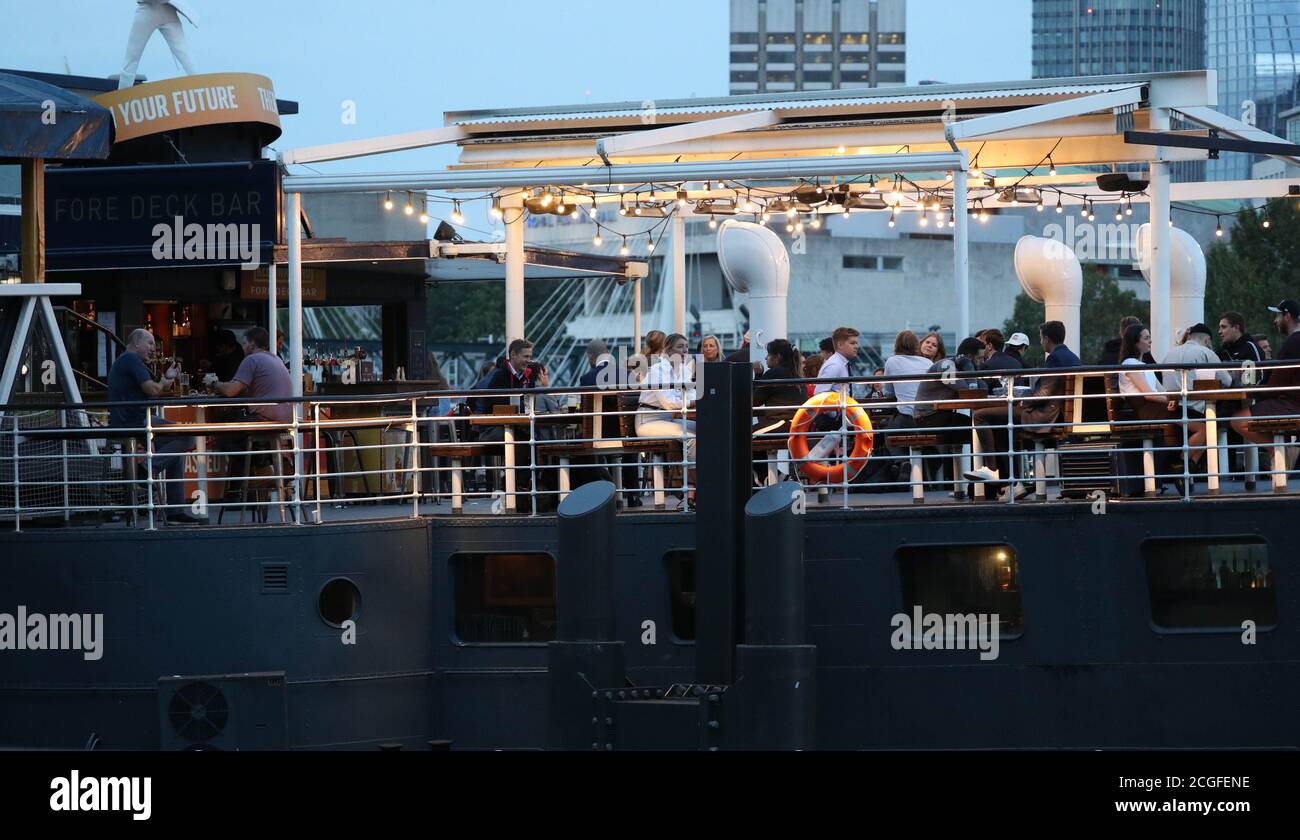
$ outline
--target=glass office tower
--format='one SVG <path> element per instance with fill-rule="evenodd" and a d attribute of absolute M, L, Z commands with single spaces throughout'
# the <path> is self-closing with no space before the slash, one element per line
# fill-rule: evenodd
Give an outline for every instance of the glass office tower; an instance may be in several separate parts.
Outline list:
<path fill-rule="evenodd" d="M 1033 0 L 1032 65 L 1034 78 L 1053 78 L 1188 70 L 1205 68 L 1205 0 Z"/>
<path fill-rule="evenodd" d="M 1232 117 L 1253 123 L 1263 130 L 1285 138 L 1287 130 L 1282 114 L 1300 105 L 1297 80 L 1300 69 L 1300 0 L 1206 0 L 1206 35 L 1207 65 L 1218 73 L 1218 110 Z M 1250 178 L 1252 158 L 1241 153 L 1223 153 L 1220 160 L 1208 162 L 1210 179 L 1231 180 Z"/>

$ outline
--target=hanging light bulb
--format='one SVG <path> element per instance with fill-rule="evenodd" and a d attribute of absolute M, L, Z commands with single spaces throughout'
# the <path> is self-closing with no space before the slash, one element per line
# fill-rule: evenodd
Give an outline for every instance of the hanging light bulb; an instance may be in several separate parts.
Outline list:
<path fill-rule="evenodd" d="M 948 227 L 951 228 L 955 227 L 955 212 L 950 212 L 948 219 Z"/>
<path fill-rule="evenodd" d="M 819 215 L 814 214 L 809 222 L 809 226 L 815 230 L 820 228 L 822 224 Z"/>
<path fill-rule="evenodd" d="M 549 208 L 555 198 L 549 190 L 544 192 L 543 192 L 540 198 L 540 205 L 544 208 Z"/>
<path fill-rule="evenodd" d="M 576 221 L 580 219 L 580 213 L 579 208 L 575 205 L 572 210 L 570 214 L 570 218 Z"/>
<path fill-rule="evenodd" d="M 618 212 L 620 216 L 628 216 L 628 211 L 626 205 L 625 205 L 623 196 L 620 196 L 620 207 Z"/>
<path fill-rule="evenodd" d="M 386 211 L 392 211 L 394 204 L 392 198 L 391 193 L 387 193 L 383 205 L 383 206 Z"/>
<path fill-rule="evenodd" d="M 842 218 L 847 221 L 850 217 L 850 208 L 844 207 L 842 214 Z"/>
<path fill-rule="evenodd" d="M 1095 221 L 1096 217 L 1094 210 L 1090 209 L 1089 211 L 1088 220 L 1091 221 Z"/>
<path fill-rule="evenodd" d="M 894 228 L 896 224 L 896 209 L 891 209 L 887 227 Z"/>
<path fill-rule="evenodd" d="M 655 242 L 652 235 L 648 240 L 647 248 L 648 252 L 653 252 L 655 249 Z"/>
<path fill-rule="evenodd" d="M 1118 223 L 1118 221 L 1122 221 L 1124 217 L 1123 213 L 1121 209 L 1117 208 L 1115 215 L 1115 219 Z"/>
<path fill-rule="evenodd" d="M 1089 205 L 1086 200 L 1082 202 L 1081 211 L 1081 216 L 1086 220 L 1089 215 Z"/>
<path fill-rule="evenodd" d="M 1262 228 L 1267 229 L 1271 227 L 1271 222 L 1268 218 L 1264 218 L 1262 222 Z"/>
<path fill-rule="evenodd" d="M 465 217 L 461 211 L 459 201 L 453 201 L 453 210 L 450 217 L 451 222 L 456 225 L 463 225 L 465 222 Z"/>
<path fill-rule="evenodd" d="M 816 194 L 820 195 L 824 195 L 824 190 L 818 181 L 816 187 Z"/>
<path fill-rule="evenodd" d="M 494 197 L 490 208 L 489 215 L 495 220 L 501 220 L 503 217 L 503 213 L 500 204 L 499 198 Z"/>
<path fill-rule="evenodd" d="M 717 229 L 718 225 L 716 218 L 711 216 L 708 223 L 708 227 L 712 230 Z"/>
<path fill-rule="evenodd" d="M 429 216 L 427 212 L 421 212 L 418 219 L 421 224 L 427 224 L 429 220 Z"/>
<path fill-rule="evenodd" d="M 945 181 L 951 181 L 953 178 L 953 173 L 950 171 L 948 171 L 945 176 Z"/>
<path fill-rule="evenodd" d="M 1055 166 L 1051 156 L 1049 155 L 1048 159 L 1049 169 L 1048 175 L 1053 177 L 1057 175 L 1057 170 Z"/>
<path fill-rule="evenodd" d="M 846 150 L 845 145 L 839 145 L 836 150 L 837 154 L 845 154 Z"/>
<path fill-rule="evenodd" d="M 414 208 L 411 195 L 408 192 L 408 196 L 406 204 L 404 208 L 404 213 L 409 216 L 414 214 Z"/>
<path fill-rule="evenodd" d="M 616 190 L 621 193 L 625 190 L 625 186 L 623 184 L 619 184 L 617 185 L 616 186 Z"/>
<path fill-rule="evenodd" d="M 1036 206 L 1036 211 L 1040 213 L 1044 212 L 1044 204 L 1041 192 L 1040 192 Z"/>
<path fill-rule="evenodd" d="M 929 223 L 928 216 L 922 214 L 919 219 L 918 223 L 920 227 L 927 227 Z"/>
<path fill-rule="evenodd" d="M 1056 213 L 1060 214 L 1064 213 L 1061 194 L 1058 191 L 1058 201 L 1056 207 Z"/>
<path fill-rule="evenodd" d="M 1215 237 L 1222 237 L 1224 233 L 1221 223 L 1221 217 L 1216 216 L 1216 224 Z"/>
<path fill-rule="evenodd" d="M 770 221 L 770 215 L 765 209 L 760 218 L 760 224 L 767 225 Z"/>
<path fill-rule="evenodd" d="M 630 252 L 627 243 L 627 239 L 625 234 L 622 239 L 622 244 L 619 252 L 621 256 L 627 256 Z"/>
<path fill-rule="evenodd" d="M 786 222 L 785 229 L 787 233 L 793 233 L 795 229 L 793 222 Z"/>
<path fill-rule="evenodd" d="M 688 193 L 683 189 L 677 189 L 677 203 L 680 208 L 685 208 L 688 203 Z"/>
<path fill-rule="evenodd" d="M 804 223 L 801 217 L 797 217 L 795 224 L 795 231 L 802 233 L 804 229 Z"/>
<path fill-rule="evenodd" d="M 600 232 L 599 227 L 596 233 L 593 238 L 593 245 L 597 247 L 601 246 L 603 243 L 603 239 Z"/>
<path fill-rule="evenodd" d="M 979 208 L 979 221 L 982 223 L 987 223 L 989 217 L 987 211 L 984 207 L 982 200 L 981 200 Z"/>
<path fill-rule="evenodd" d="M 792 206 L 786 211 L 787 219 L 794 219 L 797 215 L 797 209 Z"/>

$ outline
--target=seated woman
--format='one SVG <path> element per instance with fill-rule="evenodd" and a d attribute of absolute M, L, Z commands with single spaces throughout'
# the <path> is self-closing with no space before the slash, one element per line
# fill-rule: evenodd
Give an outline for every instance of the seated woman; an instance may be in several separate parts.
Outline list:
<path fill-rule="evenodd" d="M 694 407 L 697 393 L 686 378 L 689 345 L 687 339 L 678 333 L 666 337 L 663 355 L 650 367 L 643 384 L 645 389 L 640 394 L 635 426 L 638 437 L 666 438 L 685 438 L 685 455 L 688 463 L 695 464 L 695 421 L 684 417 L 682 411 Z M 694 486 L 694 466 L 688 469 L 688 482 Z M 694 505 L 694 490 L 688 496 L 688 504 Z"/>
<path fill-rule="evenodd" d="M 787 433 L 796 412 L 805 400 L 806 389 L 798 385 L 761 385 L 763 380 L 784 380 L 798 378 L 796 372 L 795 350 L 788 340 L 777 339 L 767 344 L 767 369 L 756 378 L 753 396 L 753 406 L 774 409 L 755 412 L 757 423 L 754 429 L 754 435 L 770 435 Z"/>
<path fill-rule="evenodd" d="M 1152 371 L 1148 370 L 1135 371 L 1122 373 L 1118 378 L 1119 391 L 1124 397 L 1138 419 L 1156 423 L 1182 419 L 1176 402 L 1171 401 Z M 1124 366 L 1146 367 L 1143 359 L 1151 350 L 1151 336 L 1149 330 L 1139 323 L 1127 327 L 1122 341 L 1120 354 Z M 1188 423 L 1188 444 L 1192 464 L 1198 464 L 1205 452 L 1206 428 L 1204 423 Z M 1178 447 L 1182 446 L 1182 433 L 1177 424 L 1169 423 L 1163 429 L 1164 447 Z M 1160 472 L 1181 472 L 1181 459 L 1171 458 L 1169 468 Z"/>

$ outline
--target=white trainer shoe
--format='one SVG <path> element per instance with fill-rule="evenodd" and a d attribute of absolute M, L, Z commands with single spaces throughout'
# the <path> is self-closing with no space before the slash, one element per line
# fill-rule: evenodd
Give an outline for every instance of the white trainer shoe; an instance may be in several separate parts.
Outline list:
<path fill-rule="evenodd" d="M 986 481 L 995 481 L 999 479 L 999 472 L 986 466 L 976 469 L 963 472 L 963 476 L 966 480 L 979 482 Z"/>

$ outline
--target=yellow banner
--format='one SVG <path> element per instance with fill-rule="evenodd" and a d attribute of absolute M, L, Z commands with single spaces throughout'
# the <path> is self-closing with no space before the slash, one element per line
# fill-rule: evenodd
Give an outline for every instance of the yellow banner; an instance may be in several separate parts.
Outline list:
<path fill-rule="evenodd" d="M 95 101 L 112 111 L 116 130 L 115 143 L 177 129 L 209 125 L 255 122 L 272 127 L 273 131 L 263 143 L 273 142 L 280 134 L 280 123 L 273 83 L 262 75 L 239 73 L 218 73 L 181 77 L 143 84 L 94 97 Z"/>

